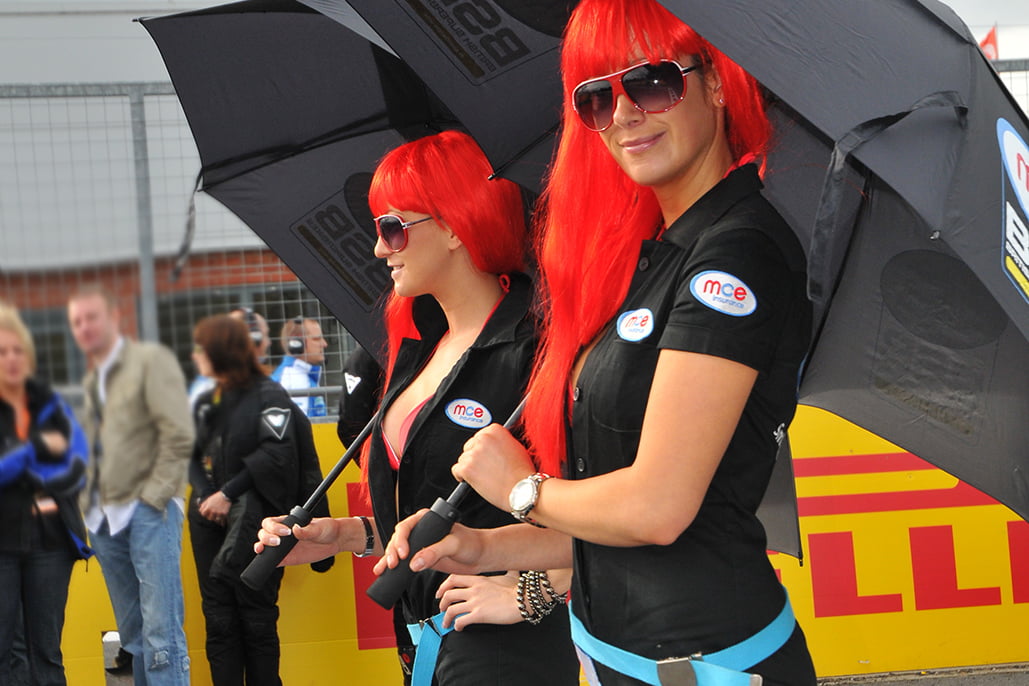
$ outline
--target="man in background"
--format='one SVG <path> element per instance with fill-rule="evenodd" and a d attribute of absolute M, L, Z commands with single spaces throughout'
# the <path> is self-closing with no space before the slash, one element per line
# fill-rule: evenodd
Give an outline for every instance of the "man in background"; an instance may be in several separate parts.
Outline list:
<path fill-rule="evenodd" d="M 313 319 L 306 319 L 299 316 L 285 323 L 280 334 L 280 342 L 285 353 L 283 360 L 270 377 L 288 390 L 310 389 L 319 386 L 322 368 L 328 344 L 324 337 L 319 323 Z M 324 396 L 300 396 L 292 397 L 297 406 L 309 417 L 319 417 L 326 416 L 327 410 Z"/>
<path fill-rule="evenodd" d="M 92 545 L 98 557 L 113 606 L 122 647 L 132 655 L 135 686 L 190 686 L 189 660 L 183 627 L 184 609 L 180 564 L 184 509 L 183 493 L 194 436 L 183 373 L 173 353 L 161 344 L 131 341 L 120 334 L 120 313 L 113 295 L 95 285 L 77 291 L 68 301 L 68 317 L 74 339 L 86 357 L 89 370 L 82 384 L 86 392 L 83 425 L 92 444 L 94 459 L 90 461 L 81 502 Z"/>

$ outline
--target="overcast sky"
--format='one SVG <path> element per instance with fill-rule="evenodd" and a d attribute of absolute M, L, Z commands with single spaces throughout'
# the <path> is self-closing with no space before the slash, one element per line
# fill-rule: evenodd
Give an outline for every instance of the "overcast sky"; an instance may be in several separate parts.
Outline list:
<path fill-rule="evenodd" d="M 942 0 L 947 4 L 974 30 L 984 26 L 1001 25 L 1029 25 L 1029 1 L 1025 0 Z"/>

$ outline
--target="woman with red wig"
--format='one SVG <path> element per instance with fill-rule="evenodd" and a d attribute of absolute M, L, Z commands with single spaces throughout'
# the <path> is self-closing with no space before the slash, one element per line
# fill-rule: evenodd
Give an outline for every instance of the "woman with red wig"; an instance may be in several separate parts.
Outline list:
<path fill-rule="evenodd" d="M 294 565 L 345 550 L 363 556 L 381 552 L 398 521 L 448 495 L 458 483 L 450 472 L 465 442 L 490 421 L 504 422 L 521 401 L 531 369 L 537 340 L 535 321 L 530 311 L 532 284 L 522 271 L 528 245 L 520 190 L 513 182 L 488 179 L 492 166 L 468 135 L 451 130 L 408 143 L 388 153 L 375 170 L 368 198 L 379 231 L 374 253 L 390 267 L 394 287 L 385 308 L 388 349 L 382 409 L 366 445 L 362 466 L 374 518 L 315 519 L 308 527 L 293 529 L 299 542 L 284 561 Z M 442 686 L 500 684 L 578 684 L 578 666 L 569 635 L 567 607 L 554 605 L 540 622 L 458 624 L 459 631 L 445 634 L 435 663 L 433 683 Z M 401 599 L 408 626 L 431 619 L 436 631 L 451 629 L 455 612 L 444 622 L 436 592 L 448 575 L 434 572 L 416 575 Z M 461 504 L 462 521 L 484 529 L 516 523 L 507 512 L 474 495 Z M 274 518 L 265 520 L 256 549 L 279 543 L 279 536 L 291 533 Z M 428 649 L 419 649 L 415 663 L 415 675 L 433 660 Z M 480 585 L 475 579 L 461 579 L 461 587 Z M 489 591 L 495 584 L 483 579 L 481 587 Z"/>
<path fill-rule="evenodd" d="M 460 573 L 496 568 L 535 569 L 574 565 L 572 635 L 589 674 L 603 684 L 749 684 L 756 673 L 768 684 L 814 685 L 815 677 L 806 642 L 766 553 L 766 536 L 755 514 L 770 477 L 780 441 L 795 412 L 797 376 L 810 341 L 811 313 L 805 294 L 805 258 L 793 233 L 761 193 L 760 171 L 771 135 L 760 88 L 752 77 L 654 0 L 581 0 L 567 27 L 561 60 L 565 97 L 563 131 L 545 195 L 540 257 L 545 312 L 540 360 L 531 380 L 524 424 L 529 450 L 499 425 L 486 428 L 469 441 L 453 472 L 488 500 L 533 524 L 488 531 L 456 526 L 452 535 L 412 556 L 412 570 L 430 566 Z M 409 554 L 406 536 L 417 517 L 399 525 L 378 570 Z"/>

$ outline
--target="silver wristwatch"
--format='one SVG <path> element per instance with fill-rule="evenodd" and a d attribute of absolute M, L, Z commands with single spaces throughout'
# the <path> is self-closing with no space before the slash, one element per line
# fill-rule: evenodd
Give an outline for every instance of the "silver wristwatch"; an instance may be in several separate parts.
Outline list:
<path fill-rule="evenodd" d="M 537 522 L 528 517 L 529 512 L 535 507 L 539 496 L 540 484 L 552 476 L 538 472 L 517 482 L 512 489 L 509 495 L 509 505 L 511 509 L 511 515 L 517 520 L 539 526 Z"/>

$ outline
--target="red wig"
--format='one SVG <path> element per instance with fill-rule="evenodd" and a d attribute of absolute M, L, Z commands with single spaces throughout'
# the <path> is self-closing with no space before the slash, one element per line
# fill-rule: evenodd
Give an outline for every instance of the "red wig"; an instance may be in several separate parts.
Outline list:
<path fill-rule="evenodd" d="M 654 0 L 582 0 L 571 16 L 564 38 L 561 64 L 564 93 L 562 133 L 542 201 L 542 230 L 538 241 L 541 299 L 546 312 L 540 360 L 531 379 L 524 422 L 539 469 L 558 475 L 565 458 L 565 422 L 568 411 L 568 379 L 576 356 L 615 315 L 627 292 L 641 240 L 654 237 L 663 219 L 653 191 L 632 181 L 615 162 L 599 135 L 582 125 L 571 104 L 570 92 L 582 81 L 623 68 L 641 57 L 652 61 L 694 56 L 706 72 L 713 70 L 721 78 L 727 136 L 731 152 L 737 160 L 749 154 L 764 158 L 771 132 L 760 87 L 750 75 Z"/>
<path fill-rule="evenodd" d="M 398 146 L 383 158 L 376 169 L 369 189 L 369 206 L 375 216 L 387 213 L 390 209 L 428 214 L 454 231 L 468 251 L 474 266 L 485 273 L 499 275 L 524 270 L 528 241 L 521 192 L 517 184 L 505 179 L 488 179 L 493 170 L 486 156 L 471 137 L 458 131 L 445 131 Z M 387 345 L 386 388 L 389 382 L 402 338 L 418 336 L 412 317 L 413 298 L 399 296 L 391 291 L 385 307 Z M 368 462 L 365 458 L 362 463 L 365 470 Z"/>
<path fill-rule="evenodd" d="M 387 213 L 391 209 L 428 214 L 454 231 L 468 251 L 475 267 L 484 272 L 498 275 L 523 270 L 526 255 L 527 237 L 521 193 L 517 185 L 505 179 L 488 179 L 493 170 L 485 155 L 471 137 L 458 131 L 445 131 L 400 146 L 387 154 L 376 168 L 369 191 L 369 206 L 375 216 Z M 417 336 L 411 316 L 413 300 L 391 293 L 386 304 L 386 319 L 388 354 L 387 383 L 401 338 Z"/>

